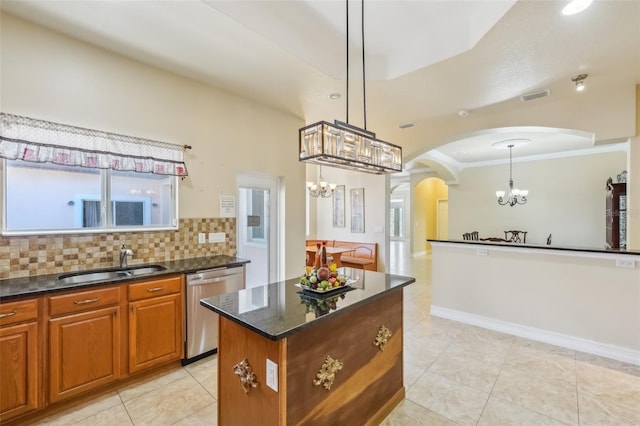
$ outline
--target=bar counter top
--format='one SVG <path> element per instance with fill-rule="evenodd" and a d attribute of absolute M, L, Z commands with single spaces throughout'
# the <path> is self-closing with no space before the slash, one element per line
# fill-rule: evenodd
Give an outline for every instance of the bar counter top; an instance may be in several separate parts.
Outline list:
<path fill-rule="evenodd" d="M 352 268 L 338 268 L 346 275 L 358 281 L 350 286 L 319 294 L 304 290 L 297 286 L 299 278 L 291 279 L 258 287 L 249 288 L 233 293 L 201 299 L 201 304 L 211 310 L 271 340 L 278 340 L 340 312 L 415 282 L 415 278 Z"/>
<path fill-rule="evenodd" d="M 496 242 L 476 240 L 449 240 L 427 239 L 430 244 L 445 244 L 468 245 L 473 246 L 480 245 L 498 249 L 517 250 L 524 250 L 528 249 L 537 250 L 548 252 L 554 251 L 563 252 L 562 254 L 589 255 L 611 255 L 617 257 L 622 255 L 635 256 L 640 256 L 640 251 L 617 249 L 612 249 L 588 247 L 576 247 L 548 245 L 527 244 L 504 242 Z"/>

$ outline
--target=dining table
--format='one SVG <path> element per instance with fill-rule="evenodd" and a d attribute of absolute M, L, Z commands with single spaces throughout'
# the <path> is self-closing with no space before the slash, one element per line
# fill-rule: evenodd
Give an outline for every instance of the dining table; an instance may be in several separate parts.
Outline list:
<path fill-rule="evenodd" d="M 327 246 L 326 248 L 327 256 L 333 258 L 331 263 L 335 263 L 337 267 L 342 267 L 341 258 L 342 254 L 348 252 L 354 251 L 354 249 L 349 247 L 333 247 Z M 313 266 L 315 262 L 315 256 L 317 251 L 317 247 L 313 246 L 306 246 L 306 252 L 307 266 Z"/>

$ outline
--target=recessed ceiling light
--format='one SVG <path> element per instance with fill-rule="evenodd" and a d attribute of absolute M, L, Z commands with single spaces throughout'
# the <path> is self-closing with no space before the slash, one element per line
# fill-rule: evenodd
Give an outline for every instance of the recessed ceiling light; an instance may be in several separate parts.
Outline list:
<path fill-rule="evenodd" d="M 470 113 L 469 110 L 465 109 L 461 109 L 458 111 L 458 115 L 461 117 L 465 117 L 469 116 Z"/>
<path fill-rule="evenodd" d="M 339 93 L 332 93 L 328 95 L 331 100 L 340 100 L 341 98 L 341 94 Z"/>
<path fill-rule="evenodd" d="M 593 0 L 572 0 L 563 8 L 562 13 L 564 15 L 573 15 L 579 13 L 583 11 L 590 6 Z"/>

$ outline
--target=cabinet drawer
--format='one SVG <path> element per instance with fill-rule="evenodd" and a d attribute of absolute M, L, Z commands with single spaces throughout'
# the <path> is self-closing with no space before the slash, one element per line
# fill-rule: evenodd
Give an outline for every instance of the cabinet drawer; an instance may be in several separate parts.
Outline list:
<path fill-rule="evenodd" d="M 179 293 L 182 288 L 182 276 L 175 276 L 167 278 L 150 280 L 131 284 L 128 287 L 128 300 L 132 301 L 144 299 L 171 294 Z"/>
<path fill-rule="evenodd" d="M 38 314 L 37 299 L 29 299 L 31 300 L 26 300 L 14 302 L 4 303 L 0 305 L 0 326 L 22 322 L 37 319 Z"/>
<path fill-rule="evenodd" d="M 78 312 L 108 306 L 120 304 L 120 290 L 119 286 L 72 293 L 59 296 L 55 296 L 49 297 L 49 312 L 50 316 L 54 316 Z"/>

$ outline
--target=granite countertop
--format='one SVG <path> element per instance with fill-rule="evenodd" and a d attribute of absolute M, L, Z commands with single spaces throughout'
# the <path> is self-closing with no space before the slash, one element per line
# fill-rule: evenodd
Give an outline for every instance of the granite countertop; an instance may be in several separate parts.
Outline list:
<path fill-rule="evenodd" d="M 577 252 L 592 253 L 599 253 L 621 255 L 632 255 L 636 256 L 640 255 L 640 251 L 620 249 L 612 249 L 588 247 L 576 247 L 535 244 L 528 244 L 505 242 L 496 242 L 476 240 L 449 240 L 427 239 L 428 242 L 433 243 L 444 243 L 465 244 L 478 245 L 495 246 L 519 248 L 531 248 L 547 250 L 553 250 Z"/>
<path fill-rule="evenodd" d="M 47 293 L 90 287 L 110 283 L 117 283 L 165 276 L 170 275 L 190 273 L 206 269 L 239 266 L 250 262 L 249 260 L 225 255 L 194 258 L 150 263 L 154 265 L 161 265 L 167 269 L 140 276 L 116 278 L 106 281 L 79 283 L 61 283 L 58 276 L 76 273 L 77 271 L 0 280 L 0 300 L 4 301 L 25 296 L 35 296 Z M 138 264 L 130 264 L 129 267 L 138 267 L 144 265 Z"/>
<path fill-rule="evenodd" d="M 320 294 L 303 291 L 298 285 L 298 278 L 251 288 L 228 294 L 201 299 L 201 305 L 272 340 L 279 340 L 325 318 L 358 304 L 366 302 L 381 296 L 387 292 L 399 289 L 414 282 L 416 278 L 351 268 L 341 268 L 345 274 L 359 281 L 346 288 L 339 288 L 331 292 Z"/>

